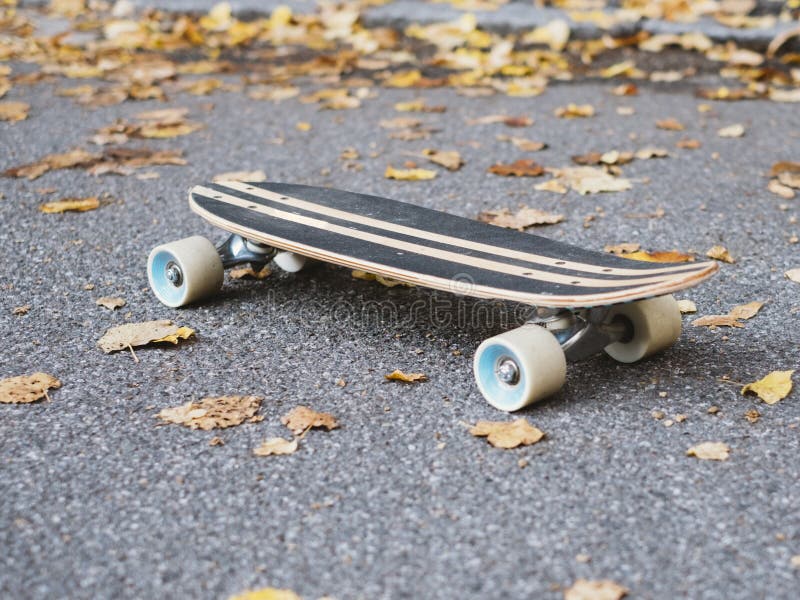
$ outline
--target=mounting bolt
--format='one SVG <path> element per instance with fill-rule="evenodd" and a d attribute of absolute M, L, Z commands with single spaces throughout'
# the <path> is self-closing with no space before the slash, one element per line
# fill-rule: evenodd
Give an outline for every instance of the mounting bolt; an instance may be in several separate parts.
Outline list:
<path fill-rule="evenodd" d="M 167 280 L 174 286 L 179 288 L 182 283 L 183 279 L 182 271 L 179 266 L 173 262 L 169 262 L 167 266 L 165 275 Z"/>
<path fill-rule="evenodd" d="M 520 374 L 519 373 L 519 368 L 515 361 L 510 358 L 504 358 L 497 367 L 496 373 L 499 380 L 508 385 L 516 385 L 519 381 Z"/>

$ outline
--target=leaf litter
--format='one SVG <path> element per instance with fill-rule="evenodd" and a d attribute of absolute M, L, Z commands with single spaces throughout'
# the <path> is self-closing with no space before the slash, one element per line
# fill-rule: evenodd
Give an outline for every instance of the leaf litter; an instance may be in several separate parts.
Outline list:
<path fill-rule="evenodd" d="M 486 437 L 488 442 L 496 448 L 508 449 L 535 444 L 545 437 L 545 433 L 533 426 L 524 418 L 520 418 L 513 421 L 502 421 L 498 422 L 490 421 L 479 421 L 468 430 L 471 435 L 478 437 Z"/>

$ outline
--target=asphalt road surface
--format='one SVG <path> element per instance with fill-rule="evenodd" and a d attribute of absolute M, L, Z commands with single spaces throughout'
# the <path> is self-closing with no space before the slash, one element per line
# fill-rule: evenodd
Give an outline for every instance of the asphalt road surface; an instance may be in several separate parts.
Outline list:
<path fill-rule="evenodd" d="M 797 368 L 800 360 L 800 288 L 783 274 L 800 265 L 796 203 L 767 192 L 768 170 L 778 160 L 799 160 L 800 116 L 797 105 L 758 101 L 717 103 L 701 114 L 691 85 L 644 85 L 638 98 L 609 95 L 610 82 L 555 84 L 538 98 L 463 98 L 451 90 L 385 90 L 353 111 L 319 111 L 314 104 L 256 102 L 237 92 L 173 96 L 168 106 L 184 106 L 207 128 L 187 136 L 139 145 L 184 150 L 188 165 L 149 168 L 160 177 L 90 176 L 81 169 L 54 171 L 34 181 L 2 178 L 0 208 L 0 376 L 46 371 L 64 382 L 48 403 L 0 407 L 0 595 L 9 598 L 223 598 L 252 587 L 290 588 L 306 598 L 557 598 L 577 578 L 615 580 L 638 598 L 744 599 L 797 597 L 800 575 L 791 558 L 800 554 L 800 404 L 797 391 L 773 407 L 740 393 L 741 386 L 774 370 Z M 767 304 L 740 329 L 692 327 L 686 316 L 684 333 L 673 349 L 636 365 L 619 365 L 603 355 L 569 367 L 567 385 L 555 397 L 518 413 L 547 433 L 537 445 L 505 452 L 469 435 L 465 422 L 509 419 L 486 404 L 473 382 L 471 359 L 479 342 L 509 326 L 500 310 L 492 321 L 474 316 L 473 303 L 444 294 L 353 279 L 347 270 L 319 265 L 294 275 L 277 272 L 264 281 L 228 280 L 218 298 L 180 310 L 164 308 L 147 288 L 146 255 L 157 244 L 195 234 L 223 236 L 188 210 L 186 189 L 224 171 L 263 169 L 271 180 L 329 186 L 382 195 L 470 217 L 482 210 L 528 205 L 565 214 L 567 221 L 535 232 L 600 251 L 607 243 L 638 242 L 648 249 L 698 251 L 723 243 L 735 258 L 712 282 L 678 295 L 695 301 L 699 315 L 718 314 L 755 299 Z M 15 87 L 7 99 L 31 104 L 28 120 L 0 125 L 0 170 L 86 144 L 97 128 L 163 104 L 152 100 L 91 110 L 54 95 L 59 81 Z M 533 158 L 548 166 L 567 166 L 573 154 L 656 145 L 670 149 L 670 158 L 634 162 L 622 168 L 634 187 L 628 192 L 583 196 L 533 191 L 536 180 L 488 175 L 490 164 L 522 157 L 496 134 L 521 135 L 550 144 Z M 251 394 L 263 397 L 263 422 L 207 432 L 157 424 L 157 411 L 209 395 Z M 138 365 L 127 352 L 106 355 L 94 344 L 111 325 L 170 318 L 197 331 L 196 339 L 174 347 L 140 348 Z M 279 418 L 298 403 L 335 414 L 341 429 L 307 434 L 294 455 L 259 458 L 251 450 L 269 436 L 288 436 Z M 420 117 L 440 129 L 429 141 L 392 141 L 377 122 L 396 115 L 393 104 L 422 95 L 448 112 Z M 460 150 L 467 164 L 425 183 L 385 180 L 384 170 L 426 147 Z M 37 208 L 46 199 L 91 195 L 108 197 L 96 211 L 49 216 Z M 690 445 L 719 440 L 732 447 L 728 461 L 701 461 L 685 455 Z M 532 116 L 536 124 L 522 131 L 499 124 L 468 126 L 466 120 L 497 113 Z M 557 120 L 552 110 L 569 102 L 594 104 L 598 114 L 591 119 Z M 414 385 L 385 382 L 383 375 L 397 368 L 428 374 L 429 381 Z M 345 169 L 340 154 L 346 146 L 358 149 L 362 170 Z M 94 304 L 99 296 L 122 296 L 128 304 L 113 313 Z M 717 129 L 737 122 L 746 126 L 743 138 L 719 138 Z M 671 116 L 686 124 L 685 132 L 659 130 L 654 122 Z M 703 141 L 696 151 L 675 148 L 683 136 Z M 367 302 L 386 308 L 381 321 L 363 313 Z M 618 106 L 635 107 L 634 116 L 617 115 Z M 744 418 L 754 408 L 762 415 L 754 424 Z M 686 421 L 664 425 L 680 413 Z M 662 218 L 641 218 L 662 209 Z"/>

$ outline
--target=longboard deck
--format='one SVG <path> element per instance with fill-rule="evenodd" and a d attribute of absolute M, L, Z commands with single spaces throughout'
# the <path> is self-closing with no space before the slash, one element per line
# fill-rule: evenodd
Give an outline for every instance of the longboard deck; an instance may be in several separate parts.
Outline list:
<path fill-rule="evenodd" d="M 311 186 L 266 182 L 223 182 L 195 186 L 190 193 L 191 209 L 217 227 L 268 245 L 316 259 L 397 279 L 404 282 L 476 297 L 518 301 L 538 306 L 583 308 L 627 302 L 675 292 L 698 284 L 716 273 L 718 266 L 712 261 L 689 263 L 652 263 L 631 260 L 500 227 L 382 197 Z"/>

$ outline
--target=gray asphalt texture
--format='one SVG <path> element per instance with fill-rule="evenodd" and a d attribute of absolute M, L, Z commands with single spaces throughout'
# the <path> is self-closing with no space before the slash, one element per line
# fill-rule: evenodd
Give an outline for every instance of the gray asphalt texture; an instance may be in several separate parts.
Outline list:
<path fill-rule="evenodd" d="M 800 114 L 796 105 L 756 101 L 714 104 L 711 113 L 699 114 L 692 84 L 648 86 L 635 98 L 609 95 L 614 81 L 552 85 L 540 98 L 463 98 L 451 90 L 384 90 L 356 111 L 318 111 L 314 104 L 256 102 L 239 93 L 218 92 L 206 98 L 175 94 L 167 106 L 186 106 L 207 128 L 186 137 L 128 145 L 185 149 L 188 166 L 157 168 L 159 179 L 112 176 L 93 178 L 80 170 L 54 171 L 35 181 L 0 179 L 0 286 L 0 378 L 43 370 L 64 382 L 47 403 L 0 407 L 0 596 L 8 598 L 220 598 L 261 586 L 289 587 L 306 598 L 557 598 L 576 578 L 609 578 L 631 589 L 630 598 L 753 599 L 797 598 L 800 573 L 789 560 L 800 553 L 800 400 L 797 390 L 774 407 L 740 394 L 739 384 L 800 363 L 800 287 L 784 278 L 784 270 L 799 266 L 797 200 L 783 200 L 766 191 L 767 171 L 777 160 L 799 160 Z M 469 435 L 464 423 L 510 419 L 484 402 L 473 381 L 471 362 L 477 344 L 514 323 L 461 318 L 474 303 L 424 289 L 392 288 L 352 278 L 347 270 L 320 265 L 294 275 L 277 273 L 263 282 L 227 280 L 218 298 L 176 311 L 160 305 L 148 289 L 144 263 L 152 246 L 198 233 L 218 241 L 224 235 L 188 211 L 186 189 L 223 171 L 263 169 L 272 180 L 336 187 L 383 195 L 473 218 L 482 210 L 523 204 L 564 213 L 567 221 L 535 232 L 600 251 L 605 244 L 635 241 L 650 249 L 704 250 L 723 243 L 735 258 L 713 281 L 678 296 L 696 301 L 700 315 L 717 314 L 756 299 L 767 305 L 740 330 L 690 327 L 671 350 L 636 365 L 619 365 L 603 355 L 569 367 L 566 387 L 553 398 L 518 413 L 547 433 L 544 442 L 505 452 Z M 24 100 L 33 106 L 28 121 L 0 124 L 0 170 L 87 143 L 96 128 L 163 104 L 152 101 L 88 110 L 53 94 L 68 81 L 15 87 L 4 100 Z M 492 163 L 526 156 L 495 135 L 519 135 L 548 142 L 549 149 L 529 156 L 548 166 L 567 166 L 573 154 L 657 145 L 671 149 L 670 158 L 635 162 L 622 168 L 635 184 L 630 192 L 585 196 L 535 192 L 535 179 L 494 177 L 485 171 Z M 156 424 L 158 410 L 211 395 L 252 394 L 264 397 L 262 422 L 209 433 Z M 138 365 L 127 352 L 105 355 L 94 345 L 108 327 L 148 319 L 171 319 L 196 329 L 196 339 L 175 347 L 140 348 Z M 335 414 L 343 426 L 332 432 L 311 431 L 293 456 L 258 458 L 250 452 L 269 436 L 289 436 L 279 418 L 298 403 Z M 467 165 L 428 182 L 387 181 L 382 171 L 426 147 L 461 150 Z M 392 104 L 420 96 L 449 110 L 421 118 L 442 130 L 426 141 L 392 141 L 377 122 L 397 115 Z M 37 206 L 50 198 L 109 194 L 111 200 L 97 211 L 47 216 Z M 467 126 L 466 119 L 499 113 L 531 115 L 537 123 L 523 130 L 496 125 Z M 726 462 L 701 461 L 684 455 L 689 446 L 706 441 L 726 441 L 733 451 Z M 591 119 L 557 120 L 552 110 L 569 102 L 593 104 L 599 113 Z M 431 380 L 417 385 L 386 383 L 382 375 L 397 368 L 427 373 Z M 363 171 L 344 170 L 339 154 L 348 145 L 359 149 Z M 121 295 L 129 304 L 115 313 L 94 305 L 98 296 Z M 366 302 L 380 302 L 393 317 L 377 322 L 361 312 Z M 719 139 L 717 128 L 739 122 L 748 129 L 741 139 Z M 686 125 L 686 132 L 656 130 L 655 120 L 673 116 Z M 688 418 L 668 428 L 650 414 L 655 410 Z M 677 150 L 673 143 L 684 136 L 703 140 L 700 150 Z M 628 213 L 652 213 L 660 206 L 667 212 L 662 219 L 626 218 Z M 635 117 L 615 114 L 622 105 L 636 107 Z M 753 425 L 743 415 L 752 408 L 763 416 Z M 298 120 L 314 124 L 308 133 L 294 129 Z M 11 314 L 20 305 L 32 306 L 24 317 Z M 416 311 L 418 303 L 452 308 Z M 208 446 L 218 434 L 226 445 Z"/>

